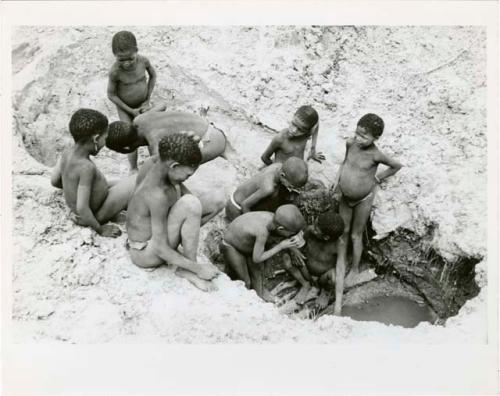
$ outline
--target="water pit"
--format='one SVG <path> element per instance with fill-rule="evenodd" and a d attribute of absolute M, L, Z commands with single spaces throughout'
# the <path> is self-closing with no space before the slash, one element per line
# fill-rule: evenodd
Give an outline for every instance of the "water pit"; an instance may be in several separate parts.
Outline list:
<path fill-rule="evenodd" d="M 395 231 L 382 240 L 376 241 L 371 238 L 374 234 L 369 224 L 365 239 L 365 246 L 362 263 L 362 269 L 373 269 L 378 276 L 374 279 L 345 290 L 342 315 L 358 321 L 377 321 L 385 324 L 411 328 L 423 322 L 434 324 L 440 324 L 450 317 L 456 315 L 465 302 L 479 293 L 479 288 L 474 279 L 474 269 L 480 258 L 461 258 L 455 262 L 448 262 L 438 255 L 430 245 L 434 229 L 430 227 L 426 236 L 420 237 L 410 231 L 402 229 Z M 334 297 L 332 292 L 328 306 L 324 309 L 319 309 L 314 299 L 301 306 L 293 304 L 293 299 L 299 290 L 299 286 L 283 267 L 279 254 L 263 264 L 264 284 L 269 291 L 283 286 L 278 294 L 280 310 L 285 314 L 290 314 L 305 318 L 316 319 L 321 316 L 333 314 Z M 222 234 L 222 230 L 213 230 L 209 235 L 208 253 L 211 259 L 221 270 L 227 273 L 227 269 L 217 247 L 217 243 Z M 287 310 L 281 310 L 285 305 Z"/>

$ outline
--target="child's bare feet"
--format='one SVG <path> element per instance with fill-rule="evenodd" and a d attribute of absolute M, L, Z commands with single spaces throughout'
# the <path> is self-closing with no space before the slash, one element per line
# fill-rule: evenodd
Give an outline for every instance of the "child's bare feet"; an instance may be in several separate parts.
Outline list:
<path fill-rule="evenodd" d="M 310 292 L 312 288 L 312 286 L 308 283 L 304 285 L 303 285 L 294 299 L 295 300 L 297 304 L 303 304 L 306 300 L 306 298 Z"/>
<path fill-rule="evenodd" d="M 198 277 L 205 280 L 209 280 L 217 276 L 219 272 L 217 268 L 211 264 L 206 263 L 208 264 L 199 265 L 199 269 L 197 272 Z"/>
<path fill-rule="evenodd" d="M 176 275 L 187 280 L 200 290 L 207 292 L 216 291 L 217 287 L 212 281 L 206 280 L 200 278 L 194 273 L 184 269 L 177 268 Z"/>
<path fill-rule="evenodd" d="M 322 290 L 321 289 L 320 294 L 316 300 L 316 305 L 317 305 L 319 309 L 324 309 L 328 305 L 330 298 L 330 293 L 324 290 Z"/>

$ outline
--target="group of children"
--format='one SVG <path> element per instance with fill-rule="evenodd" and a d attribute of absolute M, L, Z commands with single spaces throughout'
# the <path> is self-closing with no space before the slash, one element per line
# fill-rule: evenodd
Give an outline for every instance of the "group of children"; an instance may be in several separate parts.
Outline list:
<path fill-rule="evenodd" d="M 316 150 L 319 127 L 319 114 L 310 106 L 302 106 L 297 110 L 288 126 L 273 138 L 261 158 L 266 167 L 237 187 L 228 199 L 215 192 L 202 196 L 194 196 L 183 183 L 197 170 L 198 166 L 219 156 L 226 157 L 227 140 L 225 134 L 199 115 L 178 111 L 166 111 L 165 106 L 151 107 L 150 99 L 156 80 L 156 72 L 148 59 L 138 54 L 136 39 L 132 33 L 124 31 L 114 34 L 112 48 L 116 61 L 109 72 L 108 97 L 116 105 L 120 120 L 108 125 L 107 117 L 95 110 L 79 109 L 72 116 L 68 127 L 76 144 L 63 153 L 54 170 L 51 181 L 54 186 L 63 189 L 65 199 L 77 224 L 91 227 L 102 236 L 115 237 L 122 233 L 118 227 L 107 222 L 126 209 L 127 249 L 133 262 L 140 267 L 154 267 L 167 263 L 175 266 L 177 274 L 204 291 L 215 290 L 213 279 L 218 272 L 214 264 L 197 260 L 200 227 L 224 209 L 228 222 L 220 247 L 232 277 L 241 280 L 267 302 L 274 298 L 263 286 L 263 263 L 279 252 L 285 251 L 284 266 L 302 286 L 296 298 L 301 304 L 318 284 L 322 290 L 335 288 L 335 313 L 340 315 L 343 289 L 358 272 L 362 249 L 362 233 L 366 225 L 378 185 L 401 168 L 401 164 L 380 152 L 374 144 L 385 128 L 382 119 L 374 114 L 367 114 L 359 120 L 354 138 L 347 140 L 345 158 L 333 187 L 341 194 L 338 214 L 331 210 L 318 217 L 314 224 L 307 225 L 298 207 L 291 203 L 309 179 L 307 163 L 304 159 L 307 141 L 311 140 L 311 148 L 307 158 L 320 162 L 326 158 Z M 108 181 L 91 160 L 104 145 L 115 151 L 128 154 L 132 174 L 116 183 Z M 147 145 L 151 156 L 137 170 L 137 149 Z M 352 266 L 349 274 L 344 281 L 349 237 L 352 241 Z M 280 242 L 269 247 L 269 238 L 272 234 Z M 378 164 L 387 165 L 387 170 L 377 173 Z"/>

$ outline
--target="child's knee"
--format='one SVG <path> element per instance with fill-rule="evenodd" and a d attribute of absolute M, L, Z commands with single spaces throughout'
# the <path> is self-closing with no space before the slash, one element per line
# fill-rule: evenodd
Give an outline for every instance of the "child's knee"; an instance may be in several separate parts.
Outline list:
<path fill-rule="evenodd" d="M 200 200 L 195 196 L 191 194 L 187 194 L 185 195 L 184 195 L 180 198 L 179 203 L 182 203 L 183 207 L 187 210 L 192 214 L 199 216 L 201 216 L 202 212 L 202 206 Z"/>
<path fill-rule="evenodd" d="M 356 242 L 361 241 L 362 239 L 362 232 L 357 231 L 353 231 L 351 234 L 351 239 Z"/>

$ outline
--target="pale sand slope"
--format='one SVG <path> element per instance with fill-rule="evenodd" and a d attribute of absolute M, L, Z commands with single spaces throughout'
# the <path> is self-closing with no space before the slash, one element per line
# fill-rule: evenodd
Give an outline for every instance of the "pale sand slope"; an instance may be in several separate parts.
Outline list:
<path fill-rule="evenodd" d="M 376 232 L 384 233 L 403 226 L 422 234 L 430 223 L 438 225 L 433 246 L 449 260 L 462 255 L 479 257 L 486 255 L 486 95 L 484 31 L 477 28 L 338 28 L 330 30 L 277 27 L 255 29 L 239 28 L 205 28 L 135 29 L 141 53 L 149 57 L 159 74 L 154 100 L 167 99 L 171 107 L 195 111 L 201 106 L 210 106 L 208 118 L 226 131 L 240 158 L 231 164 L 219 159 L 204 166 L 190 183 L 195 189 L 222 188 L 228 193 L 238 181 L 258 167 L 260 154 L 275 130 L 283 128 L 297 106 L 309 102 L 319 110 L 321 122 L 318 146 L 329 158 L 324 166 L 313 164 L 310 172 L 330 182 L 344 156 L 345 138 L 353 133 L 358 118 L 368 111 L 380 114 L 387 123 L 379 147 L 400 159 L 407 166 L 387 183 L 378 197 L 372 219 Z M 359 323 L 343 318 L 323 317 L 316 323 L 281 316 L 272 305 L 262 303 L 253 292 L 223 276 L 218 281 L 220 292 L 204 295 L 165 267 L 149 273 L 132 266 L 123 247 L 125 235 L 116 240 L 102 238 L 67 221 L 61 193 L 51 188 L 45 168 L 16 145 L 14 170 L 14 222 L 13 313 L 16 340 L 67 340 L 73 342 L 139 341 L 192 342 L 358 342 L 362 341 L 455 342 L 485 342 L 486 327 L 486 260 L 477 267 L 482 291 L 442 328 L 423 324 L 412 330 L 369 323 Z M 13 34 L 13 75 L 16 144 L 22 139 L 32 155 L 52 166 L 60 150 L 71 142 L 66 128 L 70 116 L 77 107 L 91 107 L 104 112 L 112 121 L 118 118 L 106 96 L 107 72 L 113 60 L 109 43 L 116 29 L 93 28 L 21 28 Z M 95 161 L 109 177 L 122 177 L 128 172 L 126 158 L 104 149 Z"/>

